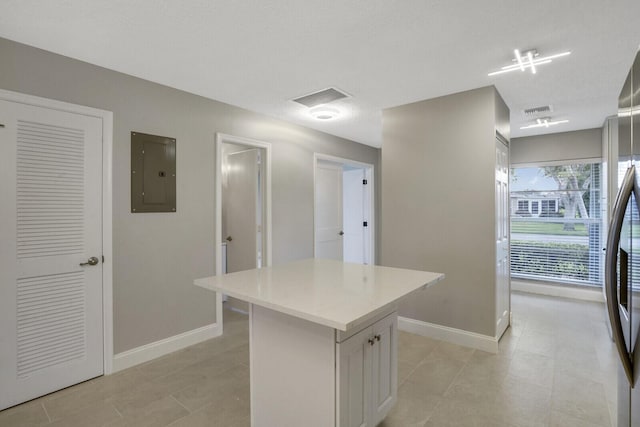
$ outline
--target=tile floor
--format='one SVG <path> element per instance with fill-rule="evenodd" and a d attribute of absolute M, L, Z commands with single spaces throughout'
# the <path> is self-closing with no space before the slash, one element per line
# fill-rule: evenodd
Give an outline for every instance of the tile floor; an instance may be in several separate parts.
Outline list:
<path fill-rule="evenodd" d="M 499 354 L 491 354 L 402 332 L 399 337 L 399 398 L 397 404 L 380 427 L 515 426 L 585 427 L 598 426 L 615 426 L 615 377 L 617 366 L 615 350 L 606 330 L 604 307 L 600 304 L 514 293 L 512 298 L 513 324 L 501 341 Z M 0 412 L 0 427 L 32 426 L 137 426 L 223 426 L 234 427 L 249 426 L 248 325 L 246 316 L 231 312 L 225 312 L 225 335 L 107 377 L 101 377 Z"/>

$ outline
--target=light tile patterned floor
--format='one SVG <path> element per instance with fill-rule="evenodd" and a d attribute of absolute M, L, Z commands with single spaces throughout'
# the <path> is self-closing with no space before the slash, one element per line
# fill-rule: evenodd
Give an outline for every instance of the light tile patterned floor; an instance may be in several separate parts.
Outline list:
<path fill-rule="evenodd" d="M 514 293 L 512 298 L 513 324 L 501 341 L 499 354 L 491 354 L 402 332 L 399 339 L 399 401 L 380 427 L 515 426 L 583 427 L 615 425 L 615 379 L 617 364 L 615 350 L 606 330 L 604 307 L 600 304 Z M 215 426 L 236 427 L 249 426 L 248 325 L 246 316 L 226 311 L 224 336 L 186 349 L 107 377 L 101 377 L 4 411 L 0 412 L 0 426 L 107 426 L 112 427 L 137 426 Z"/>

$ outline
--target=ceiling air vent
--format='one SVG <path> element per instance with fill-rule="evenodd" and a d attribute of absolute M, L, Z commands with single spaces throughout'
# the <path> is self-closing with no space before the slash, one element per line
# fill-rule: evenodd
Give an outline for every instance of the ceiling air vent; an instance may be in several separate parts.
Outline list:
<path fill-rule="evenodd" d="M 553 108 L 550 104 L 545 106 L 541 106 L 530 108 L 523 110 L 525 116 L 536 116 L 542 114 L 547 114 L 551 112 L 553 112 Z"/>
<path fill-rule="evenodd" d="M 325 104 L 344 98 L 350 96 L 334 88 L 328 88 L 323 90 L 300 97 L 292 100 L 303 105 L 310 108 L 318 105 Z"/>

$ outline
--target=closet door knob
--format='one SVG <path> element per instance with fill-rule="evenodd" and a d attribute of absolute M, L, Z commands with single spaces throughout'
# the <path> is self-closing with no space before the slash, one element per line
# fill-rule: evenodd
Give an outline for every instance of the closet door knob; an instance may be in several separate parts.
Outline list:
<path fill-rule="evenodd" d="M 99 260 L 97 257 L 90 257 L 86 262 L 78 264 L 81 266 L 85 266 L 89 265 L 90 266 L 94 266 L 98 264 Z"/>

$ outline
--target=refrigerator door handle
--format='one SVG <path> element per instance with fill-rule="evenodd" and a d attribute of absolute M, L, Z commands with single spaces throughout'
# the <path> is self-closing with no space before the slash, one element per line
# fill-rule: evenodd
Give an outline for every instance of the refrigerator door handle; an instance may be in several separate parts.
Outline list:
<path fill-rule="evenodd" d="M 626 348 L 620 315 L 619 304 L 617 290 L 617 273 L 618 251 L 620 240 L 620 236 L 627 205 L 633 192 L 637 192 L 635 184 L 635 167 L 631 166 L 626 173 L 615 202 L 607 239 L 607 247 L 605 267 L 605 284 L 607 300 L 607 307 L 613 335 L 620 358 L 626 375 L 630 384 L 633 385 L 633 363 L 630 355 Z M 626 286 L 626 282 L 620 284 Z M 637 196 L 635 201 L 639 202 Z M 626 276 L 626 271 L 625 274 L 620 276 Z"/>

